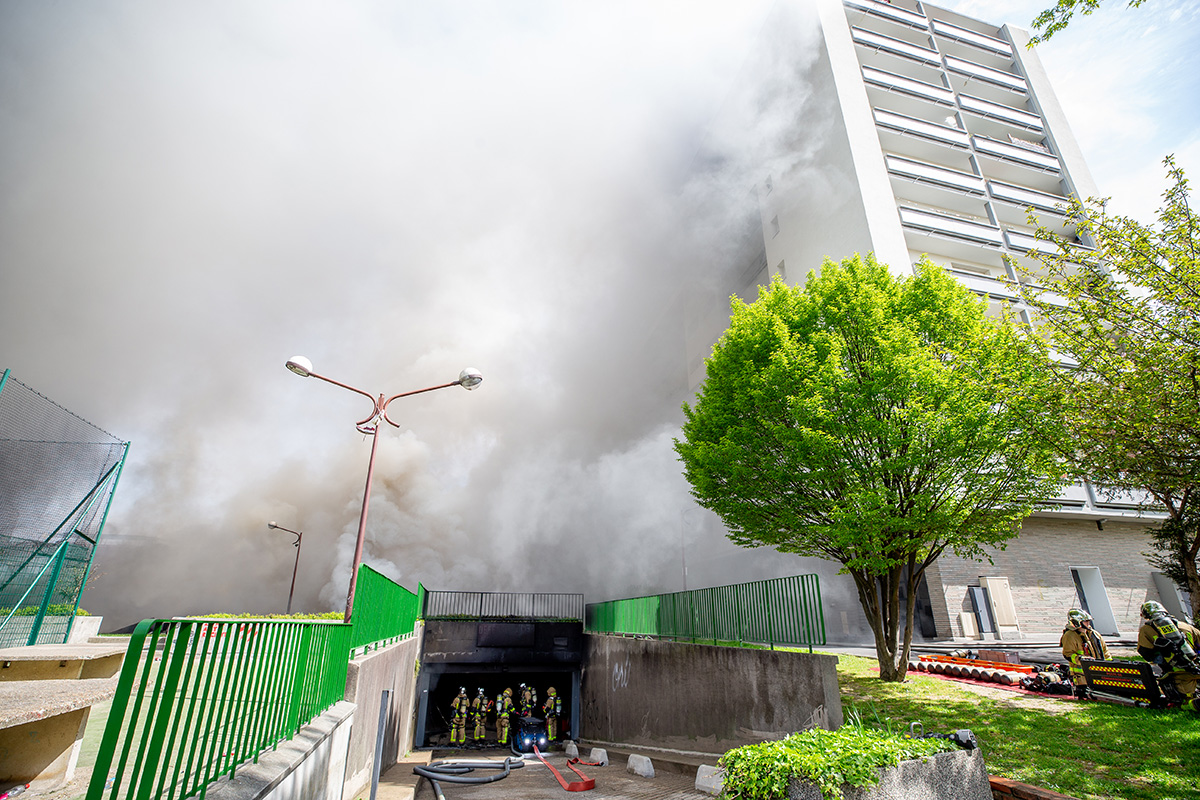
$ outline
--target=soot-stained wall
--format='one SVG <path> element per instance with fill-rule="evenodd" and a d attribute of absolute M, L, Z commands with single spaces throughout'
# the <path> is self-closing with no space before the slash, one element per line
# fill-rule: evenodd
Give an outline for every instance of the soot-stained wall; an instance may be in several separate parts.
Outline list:
<path fill-rule="evenodd" d="M 732 747 L 772 739 L 815 726 L 832 730 L 841 726 L 843 719 L 835 656 L 678 643 L 590 634 L 584 636 L 585 663 L 582 684 L 581 737 L 588 740 L 643 745 L 721 754 Z"/>

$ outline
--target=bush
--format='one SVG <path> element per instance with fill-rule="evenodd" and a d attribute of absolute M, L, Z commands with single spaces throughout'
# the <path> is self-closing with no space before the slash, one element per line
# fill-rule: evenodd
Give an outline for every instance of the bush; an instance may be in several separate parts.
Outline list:
<path fill-rule="evenodd" d="M 878 784 L 880 769 L 898 765 L 901 761 L 930 756 L 956 749 L 955 745 L 943 739 L 910 739 L 897 734 L 848 725 L 836 731 L 814 729 L 792 734 L 782 740 L 741 747 L 725 753 L 718 762 L 725 772 L 723 797 L 732 800 L 770 800 L 787 796 L 788 783 L 794 778 L 810 780 L 818 786 L 824 799 L 835 800 L 842 797 L 841 784 L 864 788 Z"/>
<path fill-rule="evenodd" d="M 289 615 L 285 614 L 234 613 L 216 613 L 196 615 L 190 615 L 190 618 L 207 619 L 241 619 L 298 621 L 315 620 L 342 620 L 345 612 L 333 611 L 316 614 L 304 614 L 298 613 Z"/>
<path fill-rule="evenodd" d="M 76 609 L 74 604 L 51 604 L 47 606 L 45 616 L 50 617 L 73 616 L 91 616 L 89 612 L 82 608 Z M 12 616 L 16 617 L 36 616 L 41 606 L 31 605 L 18 608 Z M 6 608 L 0 608 L 0 620 L 8 616 L 12 610 L 11 606 Z"/>

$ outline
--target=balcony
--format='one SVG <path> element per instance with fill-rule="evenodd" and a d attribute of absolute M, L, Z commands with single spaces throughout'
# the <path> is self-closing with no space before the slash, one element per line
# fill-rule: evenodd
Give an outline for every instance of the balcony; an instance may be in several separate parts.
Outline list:
<path fill-rule="evenodd" d="M 915 28 L 928 29 L 928 20 L 923 15 L 886 3 L 875 0 L 844 0 L 844 5 L 848 8 L 864 11 L 871 15 L 908 25 Z"/>
<path fill-rule="evenodd" d="M 1052 194 L 1062 192 L 1061 173 L 1058 159 L 1050 153 L 980 135 L 971 135 L 971 142 L 977 154 L 981 156 L 980 165 L 985 176 Z"/>
<path fill-rule="evenodd" d="M 928 183 L 973 194 L 983 194 L 985 190 L 985 183 L 983 179 L 974 175 L 885 153 L 885 160 L 889 173 L 923 183 Z"/>
<path fill-rule="evenodd" d="M 1004 232 L 1005 238 L 1009 249 L 1022 253 L 1033 251 L 1048 254 L 1054 254 L 1058 252 L 1058 248 L 1052 243 L 1035 237 L 1035 236 L 1009 229 Z"/>
<path fill-rule="evenodd" d="M 958 98 L 959 106 L 965 111 L 1032 131 L 1039 132 L 1043 131 L 1043 124 L 1040 116 L 1027 111 L 1015 109 L 1003 104 L 996 103 L 966 94 L 960 94 Z"/>
<path fill-rule="evenodd" d="M 968 45 L 992 54 L 1012 59 L 1013 53 L 1011 45 L 1004 40 L 949 23 L 943 20 L 934 19 L 933 24 L 933 29 L 935 33 L 950 40 Z"/>
<path fill-rule="evenodd" d="M 901 206 L 899 212 L 902 225 L 909 229 L 982 245 L 999 247 L 1003 241 L 1001 231 L 989 223 L 976 221 L 927 210 Z"/>
<path fill-rule="evenodd" d="M 970 138 L 966 131 L 959 128 L 934 123 L 881 109 L 874 108 L 874 117 L 878 126 L 956 147 L 965 148 L 969 146 Z"/>
<path fill-rule="evenodd" d="M 950 274 L 972 292 L 995 299 L 1013 301 L 1020 300 L 1018 289 L 1012 281 L 949 269 Z"/>
<path fill-rule="evenodd" d="M 1047 193 L 997 181 L 987 181 L 989 194 L 995 199 L 1015 204 L 1024 207 L 1031 206 L 1040 210 L 1061 214 L 1068 202 L 1066 197 L 1056 194 Z"/>
<path fill-rule="evenodd" d="M 887 91 L 904 97 L 932 103 L 953 109 L 955 103 L 954 94 L 950 89 L 899 75 L 869 66 L 862 66 L 863 81 L 870 87 L 878 87 Z"/>
<path fill-rule="evenodd" d="M 852 39 L 858 44 L 875 50 L 889 53 L 930 65 L 941 67 L 941 58 L 936 50 L 914 44 L 895 38 L 876 33 L 857 27 L 851 27 Z"/>
<path fill-rule="evenodd" d="M 971 79 L 975 79 L 1025 95 L 1028 91 L 1026 81 L 1021 77 L 1005 71 L 989 67 L 970 61 L 952 56 L 946 56 L 945 65 L 950 71 L 967 77 Z"/>

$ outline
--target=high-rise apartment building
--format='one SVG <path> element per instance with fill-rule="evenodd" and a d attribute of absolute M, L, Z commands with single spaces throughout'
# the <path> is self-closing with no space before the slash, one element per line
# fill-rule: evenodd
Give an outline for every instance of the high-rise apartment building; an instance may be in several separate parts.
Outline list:
<path fill-rule="evenodd" d="M 1025 279 L 1009 263 L 1040 246 L 1026 213 L 1032 208 L 1040 223 L 1070 236 L 1059 208 L 1069 194 L 1087 198 L 1098 194 L 1045 71 L 1024 30 L 995 25 L 914 0 L 816 0 L 780 10 L 766 28 L 763 53 L 736 91 L 753 97 L 725 130 L 758 125 L 757 158 L 749 159 L 758 212 L 724 290 L 752 299 L 754 287 L 777 275 L 794 284 L 823 261 L 871 251 L 895 272 L 909 274 L 918 259 L 925 255 L 979 294 L 1024 314 L 1016 284 Z M 987 564 L 944 555 L 929 571 L 922 615 L 923 633 L 935 637 L 1056 635 L 1070 607 L 1087 607 L 1104 634 L 1134 634 L 1140 603 L 1157 598 L 1182 612 L 1178 592 L 1146 562 L 1147 527 L 1157 521 L 1142 497 L 1113 497 L 1085 482 L 1070 486 L 1025 522 L 1020 535 Z M 689 342 L 692 389 L 703 379 L 703 358 L 715 337 L 712 327 L 695 325 Z M 832 639 L 852 636 L 849 617 L 835 615 L 829 625 Z"/>

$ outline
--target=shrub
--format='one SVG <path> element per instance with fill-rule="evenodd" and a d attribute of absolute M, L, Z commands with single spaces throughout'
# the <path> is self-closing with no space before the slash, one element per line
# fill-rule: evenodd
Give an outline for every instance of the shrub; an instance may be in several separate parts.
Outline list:
<path fill-rule="evenodd" d="M 730 751 L 721 756 L 720 765 L 725 771 L 723 797 L 729 800 L 769 800 L 786 797 L 789 782 L 794 778 L 810 780 L 816 784 L 826 800 L 842 798 L 841 784 L 864 788 L 878 784 L 880 769 L 896 766 L 902 761 L 929 756 L 957 749 L 952 743 L 941 739 L 910 739 L 897 734 L 851 726 L 846 726 L 836 731 L 814 729 L 792 734 L 782 740 L 745 746 Z"/>

